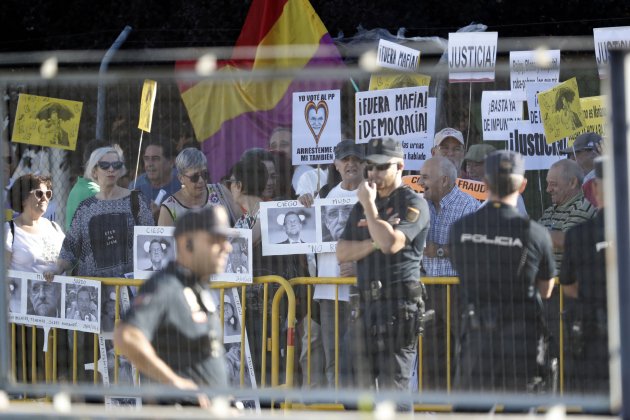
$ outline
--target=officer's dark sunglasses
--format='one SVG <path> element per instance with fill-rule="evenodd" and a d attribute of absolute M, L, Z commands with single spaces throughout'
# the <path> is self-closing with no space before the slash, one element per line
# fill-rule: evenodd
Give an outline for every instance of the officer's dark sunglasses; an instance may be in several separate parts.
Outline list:
<path fill-rule="evenodd" d="M 120 170 L 123 166 L 123 162 L 119 161 L 110 162 L 106 161 L 99 161 L 98 164 L 99 168 L 103 170 L 107 170 L 111 167 L 115 170 Z"/>
<path fill-rule="evenodd" d="M 188 178 L 192 183 L 197 183 L 201 177 L 205 180 L 208 180 L 209 176 L 208 171 L 203 171 L 197 172 L 191 175 L 187 175 L 183 174 L 182 175 Z"/>
<path fill-rule="evenodd" d="M 367 171 L 372 171 L 376 170 L 379 171 L 383 171 L 388 170 L 391 165 L 397 164 L 397 162 L 390 162 L 388 163 L 381 164 L 367 163 L 365 167 Z"/>

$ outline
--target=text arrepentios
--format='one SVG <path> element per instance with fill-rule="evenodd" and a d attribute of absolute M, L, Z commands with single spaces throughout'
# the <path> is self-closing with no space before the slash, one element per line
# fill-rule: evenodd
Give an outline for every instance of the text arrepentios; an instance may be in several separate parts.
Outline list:
<path fill-rule="evenodd" d="M 491 46 L 487 45 L 471 45 L 467 46 L 452 46 L 450 51 L 449 60 L 449 68 L 494 68 L 496 57 L 496 45 Z"/>
<path fill-rule="evenodd" d="M 537 65 L 535 61 L 527 59 L 523 60 L 524 61 L 516 60 L 512 61 L 511 66 L 512 71 L 523 73 L 531 73 L 543 70 L 547 71 L 553 69 L 558 69 L 559 65 L 557 58 L 553 56 L 548 67 L 543 69 Z M 512 81 L 512 90 L 524 90 L 527 83 L 543 82 L 557 82 L 557 77 L 544 77 L 540 78 L 528 77 L 520 77 Z"/>
<path fill-rule="evenodd" d="M 506 99 L 505 97 L 501 99 L 495 99 L 490 101 L 488 111 L 490 113 L 517 112 L 517 106 L 516 101 Z M 508 129 L 507 126 L 508 122 L 515 118 L 497 117 L 487 118 L 483 119 L 483 131 L 504 131 Z"/>
<path fill-rule="evenodd" d="M 375 114 L 386 114 L 392 112 L 417 109 L 418 110 L 409 115 L 385 115 L 381 117 L 361 121 L 358 127 L 357 139 L 362 140 L 379 137 L 398 136 L 402 136 L 410 134 L 426 132 L 427 128 L 427 113 L 426 109 L 428 102 L 428 93 L 426 92 L 413 92 L 396 94 L 394 98 L 394 103 L 390 105 L 390 99 L 386 96 L 364 97 L 358 99 L 358 110 L 359 116 L 363 116 Z"/>
<path fill-rule="evenodd" d="M 383 45 L 379 46 L 379 62 L 385 63 L 399 67 L 400 69 L 404 69 L 415 70 L 418 65 L 418 61 L 415 55 L 413 54 L 401 52 Z"/>

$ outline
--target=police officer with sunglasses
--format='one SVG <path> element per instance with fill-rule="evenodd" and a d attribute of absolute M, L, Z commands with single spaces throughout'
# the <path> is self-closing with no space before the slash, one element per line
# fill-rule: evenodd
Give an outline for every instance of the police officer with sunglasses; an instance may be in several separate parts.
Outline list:
<path fill-rule="evenodd" d="M 356 385 L 365 388 L 373 386 L 382 389 L 407 390 L 424 318 L 425 289 L 420 280 L 420 263 L 429 227 L 429 209 L 425 200 L 402 183 L 403 159 L 404 155 L 400 142 L 390 138 L 376 138 L 369 141 L 366 156 L 367 180 L 360 184 L 357 194 L 359 201 L 353 208 L 343 233 L 337 245 L 337 257 L 340 263 L 357 261 L 358 287 L 360 294 L 359 314 L 350 327 Z"/>

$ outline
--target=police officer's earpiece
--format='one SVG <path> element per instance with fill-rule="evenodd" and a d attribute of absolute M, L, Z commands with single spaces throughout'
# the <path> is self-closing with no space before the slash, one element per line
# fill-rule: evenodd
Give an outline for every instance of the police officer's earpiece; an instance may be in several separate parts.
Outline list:
<path fill-rule="evenodd" d="M 193 252 L 194 246 L 193 248 L 193 243 L 192 239 L 187 239 L 186 244 L 186 250 L 190 252 Z"/>

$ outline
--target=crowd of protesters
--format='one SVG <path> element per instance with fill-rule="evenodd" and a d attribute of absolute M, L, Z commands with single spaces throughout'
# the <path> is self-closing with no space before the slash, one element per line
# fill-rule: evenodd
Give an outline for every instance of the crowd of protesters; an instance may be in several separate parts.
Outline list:
<path fill-rule="evenodd" d="M 381 219 L 364 208 L 375 199 L 368 187 L 393 170 L 393 189 L 405 188 L 397 179 L 402 175 L 418 173 L 405 170 L 396 145 L 383 141 L 367 148 L 345 139 L 335 147 L 335 161 L 327 169 L 291 165 L 291 128 L 281 127 L 272 132 L 268 149 L 246 149 L 241 158 L 218 183 L 210 183 L 208 172 L 209 162 L 201 151 L 189 146 L 175 156 L 172 145 L 163 139 L 153 138 L 143 150 L 144 172 L 128 186 L 121 182 L 128 169 L 121 149 L 117 145 L 91 141 L 85 148 L 83 177 L 79 177 L 69 197 L 64 228 L 44 217 L 55 190 L 50 178 L 32 174 L 23 175 L 11 184 L 7 197 L 15 216 L 5 224 L 7 268 L 40 273 L 49 281 L 59 274 L 99 277 L 124 277 L 133 271 L 133 226 L 175 226 L 178 219 L 187 213 L 219 205 L 224 207 L 231 227 L 253 230 L 253 276 L 276 274 L 286 279 L 297 277 L 350 277 L 371 275 L 361 260 L 374 253 L 383 257 L 377 261 L 383 264 L 411 243 L 421 242 L 417 258 L 406 255 L 405 268 L 410 260 L 416 265 L 407 272 L 430 276 L 458 276 L 463 282 L 470 278 L 472 267 L 464 246 L 457 247 L 454 261 L 453 227 L 481 211 L 488 213 L 505 196 L 513 197 L 515 211 L 508 216 L 527 220 L 522 194 L 527 179 L 519 161 L 511 156 L 492 159 L 505 160 L 519 183 L 503 195 L 495 195 L 496 201 L 480 202 L 456 188 L 456 178 L 495 181 L 502 168 L 488 168 L 487 159 L 497 153 L 491 145 L 466 143 L 462 132 L 448 127 L 436 133 L 432 155 L 418 172 L 424 196 L 405 192 L 410 207 L 392 215 L 392 208 L 383 208 Z M 602 265 L 601 246 L 592 251 L 582 237 L 598 243 L 605 242 L 600 234 L 602 225 L 601 170 L 597 172 L 596 158 L 602 154 L 603 140 L 598 134 L 580 134 L 572 146 L 562 151 L 567 157 L 550 166 L 546 186 L 552 203 L 539 221 L 543 228 L 528 228 L 539 235 L 535 241 L 549 242 L 554 258 L 539 267 L 528 267 L 534 278 L 548 281 L 560 272 L 571 310 L 566 322 L 572 329 L 569 342 L 568 385 L 571 389 L 607 392 L 606 369 L 589 369 L 589 377 L 577 372 L 581 363 L 607 363 L 607 351 L 583 345 L 592 335 L 605 344 L 605 281 L 602 270 L 589 267 L 596 278 L 583 288 L 580 255 L 593 255 L 588 264 Z M 367 386 L 358 380 L 355 347 L 348 342 L 360 327 L 362 306 L 352 306 L 352 295 L 369 289 L 355 291 L 343 286 L 336 294 L 334 288 L 318 285 L 315 289 L 310 334 L 306 330 L 306 295 L 298 292 L 298 335 L 294 341 L 300 343 L 301 382 L 305 386 L 335 387 L 337 369 L 341 385 Z M 262 256 L 260 202 L 296 199 L 307 208 L 318 198 L 357 196 L 367 216 L 360 218 L 361 213 L 325 214 L 326 226 L 332 239 L 345 242 L 338 254 Z M 474 290 L 462 283 L 458 315 L 469 316 L 453 334 L 458 349 L 454 364 L 471 360 L 460 357 L 471 342 L 471 329 L 493 328 L 503 313 L 498 309 L 472 315 L 465 304 L 486 302 L 490 291 Z M 505 357 L 523 357 L 519 363 L 528 364 L 529 353 L 515 350 L 495 353 L 478 377 L 470 377 L 476 370 L 464 362 L 451 371 L 460 373 L 468 366 L 469 375 L 463 382 L 466 390 L 525 391 L 530 385 L 489 374 Z M 261 285 L 247 287 L 245 324 L 257 377 L 262 360 L 262 314 L 265 304 Z M 408 348 L 403 373 L 389 369 L 394 378 L 379 377 L 381 388 L 409 389 L 411 362 L 417 355 L 417 341 Z M 439 316 L 423 327 L 440 331 L 447 315 L 444 304 L 423 293 L 416 294 L 425 307 L 417 310 L 435 309 Z M 385 222 L 394 241 L 402 241 L 401 247 L 385 247 L 370 223 Z M 502 288 L 499 298 L 509 297 L 519 279 L 506 275 L 493 288 Z M 364 252 L 355 232 L 362 223 L 369 228 L 372 248 Z M 417 221 L 415 210 L 429 224 L 415 227 L 411 236 L 407 223 Z M 490 227 L 474 233 L 492 242 Z M 546 358 L 558 357 L 557 346 L 549 344 Z M 445 348 L 436 348 L 440 356 L 435 363 L 444 366 Z M 533 297 L 550 297 L 552 292 L 545 289 L 545 293 L 531 292 Z M 530 340 L 530 335 L 523 333 L 512 340 Z M 81 349 L 91 355 L 90 343 L 86 341 Z M 443 369 L 428 370 L 434 375 L 445 375 Z M 377 306 L 379 312 L 394 310 L 387 306 Z M 397 336 L 384 334 L 378 337 L 395 340 Z M 512 198 L 500 205 L 511 207 Z M 578 233 L 594 222 L 587 233 Z M 111 294 L 102 292 L 103 303 Z M 546 340 L 558 339 L 548 332 Z M 389 189 L 377 185 L 378 193 Z M 444 345 L 444 335 L 435 338 Z M 523 344 L 516 341 L 509 346 L 518 347 Z M 508 256 L 518 261 L 519 253 Z M 489 256 L 474 255 L 480 261 Z M 392 267 L 376 267 L 384 272 Z M 499 307 L 508 302 L 494 301 Z M 335 329 L 335 312 L 339 323 Z M 504 188 L 493 184 L 489 188 Z"/>

